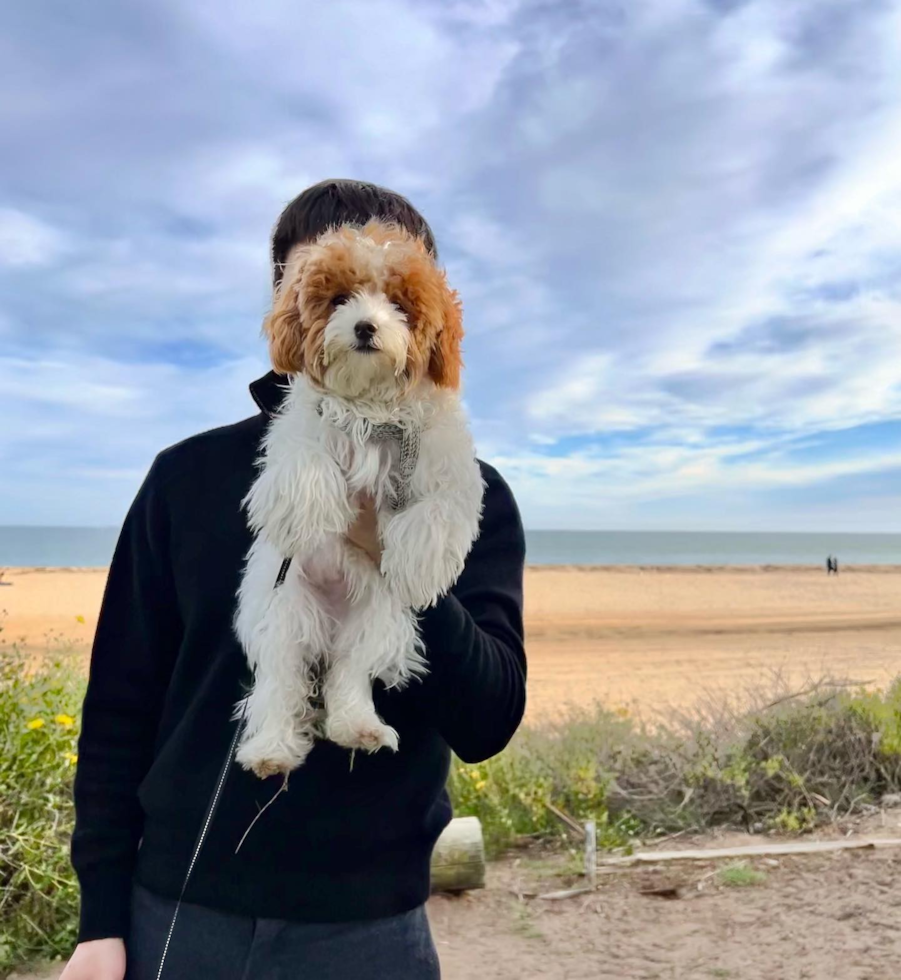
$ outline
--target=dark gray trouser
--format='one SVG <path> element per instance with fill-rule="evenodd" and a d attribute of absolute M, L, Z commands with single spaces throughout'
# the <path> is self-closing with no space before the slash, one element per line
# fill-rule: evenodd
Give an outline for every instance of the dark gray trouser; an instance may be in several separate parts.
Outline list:
<path fill-rule="evenodd" d="M 270 919 L 256 919 L 217 911 L 201 906 L 182 903 L 160 980 L 396 980 L 438 980 L 441 974 L 424 906 L 393 917 L 362 922 L 327 924 L 299 923 Z M 176 901 L 158 897 L 140 886 L 133 887 L 131 931 L 127 943 L 127 980 L 156 980 Z"/>

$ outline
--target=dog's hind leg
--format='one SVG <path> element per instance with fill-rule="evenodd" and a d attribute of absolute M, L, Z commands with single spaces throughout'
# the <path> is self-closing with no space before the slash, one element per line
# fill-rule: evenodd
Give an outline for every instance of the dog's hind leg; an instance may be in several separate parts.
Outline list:
<path fill-rule="evenodd" d="M 303 763 L 313 744 L 315 713 L 312 703 L 314 688 L 313 669 L 328 640 L 330 622 L 316 595 L 298 570 L 291 569 L 283 582 L 275 587 L 281 557 L 269 543 L 259 538 L 251 549 L 241 586 L 235 628 L 254 673 L 253 688 L 237 709 L 243 713 L 245 724 L 236 755 L 238 763 L 262 777 L 289 772 Z"/>
<path fill-rule="evenodd" d="M 363 573 L 357 564 L 354 576 L 357 580 L 350 607 L 339 628 L 329 653 L 328 668 L 323 686 L 326 737 L 343 747 L 373 752 L 381 748 L 398 749 L 397 732 L 380 719 L 373 703 L 372 684 L 374 678 L 384 675 L 386 665 L 395 663 L 399 655 L 415 644 L 415 630 L 397 601 L 393 599 L 379 573 L 372 566 Z"/>
<path fill-rule="evenodd" d="M 354 663 L 352 658 L 339 657 L 334 660 L 323 685 L 323 691 L 326 708 L 325 735 L 333 742 L 348 749 L 374 752 L 381 748 L 388 748 L 396 752 L 399 743 L 397 732 L 380 719 L 375 709 L 372 694 L 372 682 L 367 672 Z"/>

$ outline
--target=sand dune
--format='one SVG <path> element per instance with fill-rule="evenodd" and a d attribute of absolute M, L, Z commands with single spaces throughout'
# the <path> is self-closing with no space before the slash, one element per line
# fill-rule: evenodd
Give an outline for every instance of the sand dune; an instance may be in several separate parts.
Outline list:
<path fill-rule="evenodd" d="M 534 720 L 558 714 L 567 703 L 585 704 L 598 700 L 648 711 L 692 704 L 705 688 L 735 691 L 765 684 L 776 670 L 800 685 L 808 675 L 828 674 L 883 685 L 901 671 L 901 568 L 847 568 L 836 578 L 817 568 L 637 568 L 533 567 L 526 574 L 526 620 L 529 662 L 529 716 Z M 85 656 L 95 629 L 106 569 L 12 569 L 3 576 L 9 587 L 0 587 L 0 610 L 6 610 L 3 638 L 35 649 L 65 637 Z"/>

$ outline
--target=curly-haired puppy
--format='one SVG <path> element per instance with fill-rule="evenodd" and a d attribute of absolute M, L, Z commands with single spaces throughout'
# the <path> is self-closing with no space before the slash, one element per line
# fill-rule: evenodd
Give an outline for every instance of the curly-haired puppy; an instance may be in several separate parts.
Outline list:
<path fill-rule="evenodd" d="M 461 311 L 457 298 L 421 241 L 398 227 L 373 221 L 363 227 L 343 226 L 293 250 L 265 326 L 275 369 L 291 376 L 285 400 L 265 434 L 259 474 L 244 502 L 254 537 L 239 590 L 235 628 L 254 673 L 254 687 L 239 707 L 245 720 L 236 759 L 259 776 L 289 772 L 303 762 L 318 734 L 350 749 L 398 748 L 397 733 L 378 718 L 372 699 L 372 680 L 397 687 L 425 669 L 415 611 L 431 605 L 454 584 L 478 532 L 483 484 L 459 396 Z M 380 567 L 345 538 L 364 494 L 374 499 L 383 554 Z M 313 707 L 319 683 L 324 713 Z"/>

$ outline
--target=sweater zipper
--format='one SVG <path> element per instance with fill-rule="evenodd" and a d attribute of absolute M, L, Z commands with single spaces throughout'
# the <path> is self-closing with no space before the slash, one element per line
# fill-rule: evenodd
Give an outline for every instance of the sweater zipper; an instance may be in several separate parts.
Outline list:
<path fill-rule="evenodd" d="M 155 980 L 161 980 L 172 938 L 184 896 L 216 810 L 226 778 L 234 758 L 238 741 L 244 726 L 244 715 L 239 718 L 220 772 L 209 801 L 191 859 L 187 869 L 170 923 Z M 291 557 L 282 560 L 273 588 L 278 589 L 283 583 L 291 564 Z"/>
<path fill-rule="evenodd" d="M 235 754 L 236 748 L 244 723 L 243 715 L 238 721 L 219 775 L 208 803 L 203 822 L 187 869 L 170 923 L 155 980 L 161 980 L 177 919 L 184 896 L 219 801 L 226 778 Z"/>

